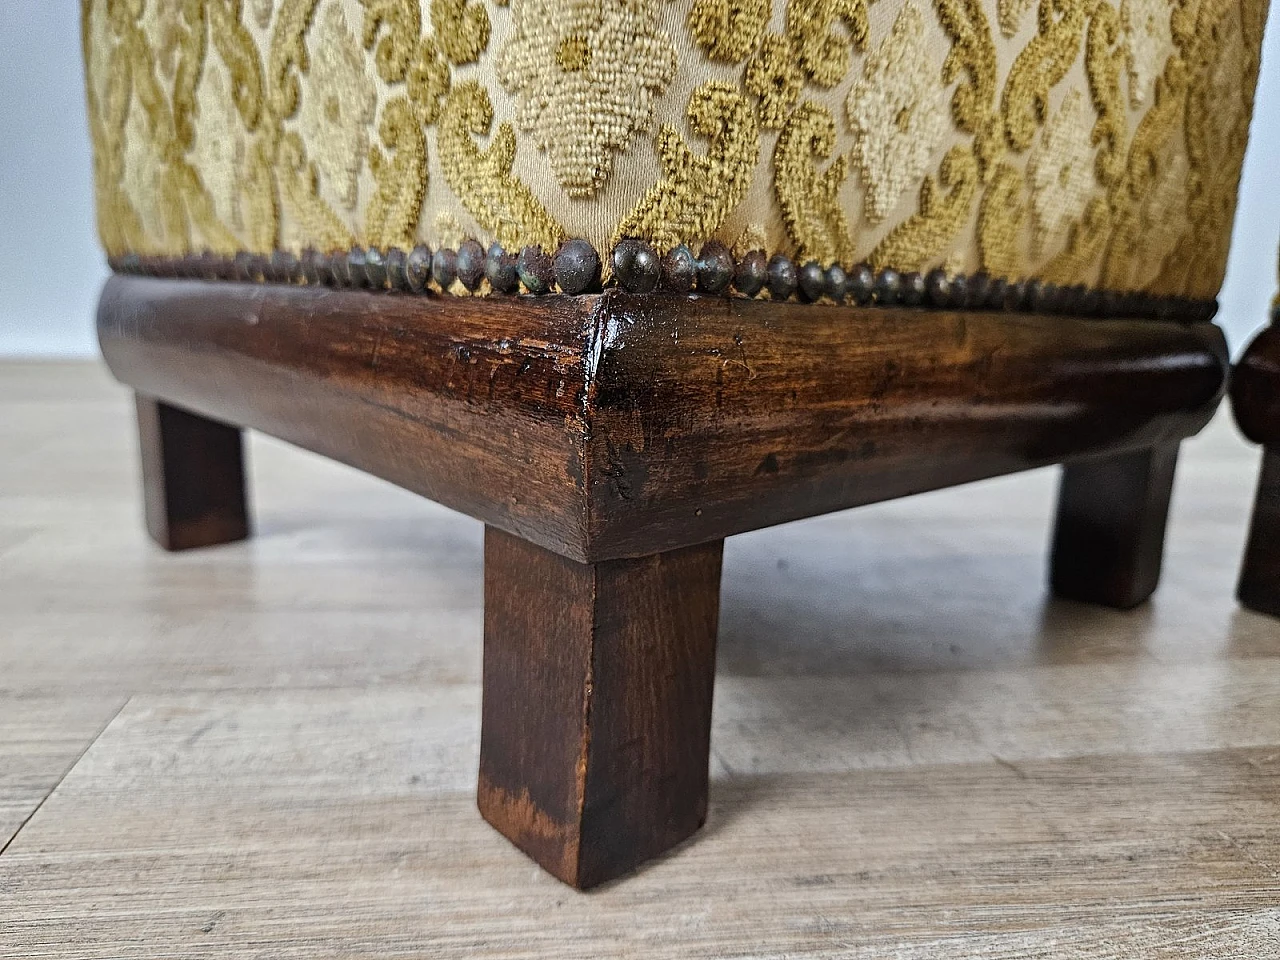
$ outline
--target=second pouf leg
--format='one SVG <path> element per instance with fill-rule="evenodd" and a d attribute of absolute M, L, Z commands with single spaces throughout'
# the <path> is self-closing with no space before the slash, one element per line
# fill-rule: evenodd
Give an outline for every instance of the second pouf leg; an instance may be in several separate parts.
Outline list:
<path fill-rule="evenodd" d="M 1243 567 L 1238 589 L 1238 597 L 1243 605 L 1258 612 L 1280 617 L 1280 450 L 1268 446 L 1265 451 Z"/>

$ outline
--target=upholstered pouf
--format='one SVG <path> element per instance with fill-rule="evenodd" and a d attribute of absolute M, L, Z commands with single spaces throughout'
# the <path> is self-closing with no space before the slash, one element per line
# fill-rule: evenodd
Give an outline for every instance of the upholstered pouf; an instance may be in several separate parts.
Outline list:
<path fill-rule="evenodd" d="M 1046 464 L 1065 463 L 1052 569 L 1059 594 L 1125 608 L 1155 589 L 1178 442 L 1206 424 L 1223 393 L 1227 351 L 1212 318 L 1226 255 L 1259 58 L 1264 0 L 744 0 L 83 0 L 83 29 L 100 232 L 114 271 L 99 306 L 99 338 L 112 371 L 137 391 L 149 530 L 170 550 L 232 540 L 248 534 L 240 429 L 254 427 L 357 466 L 485 522 L 484 698 L 479 807 L 489 822 L 559 878 L 583 888 L 617 876 L 689 836 L 704 821 L 721 554 L 724 537 L 766 525 Z"/>

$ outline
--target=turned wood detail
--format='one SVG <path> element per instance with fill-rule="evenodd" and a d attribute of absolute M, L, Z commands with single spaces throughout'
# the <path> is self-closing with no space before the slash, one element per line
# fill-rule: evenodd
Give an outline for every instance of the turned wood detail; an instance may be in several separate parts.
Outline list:
<path fill-rule="evenodd" d="M 1231 390 L 1233 412 L 1242 432 L 1250 439 L 1264 446 L 1263 460 L 1237 595 L 1243 605 L 1259 612 L 1280 616 L 1280 326 L 1274 325 L 1265 329 L 1255 338 L 1233 371 Z"/>

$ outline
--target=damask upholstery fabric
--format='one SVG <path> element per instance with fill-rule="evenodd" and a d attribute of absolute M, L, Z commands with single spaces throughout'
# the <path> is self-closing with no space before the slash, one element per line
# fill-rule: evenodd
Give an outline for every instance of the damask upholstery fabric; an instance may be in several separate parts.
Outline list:
<path fill-rule="evenodd" d="M 623 237 L 640 237 L 661 250 L 716 239 L 739 252 L 758 249 L 819 263 L 967 272 L 1198 298 L 1214 297 L 1222 279 L 1258 68 L 1266 0 L 1030 0 L 82 0 L 83 34 L 100 233 L 109 254 L 221 253 L 455 246 L 465 238 L 552 249 L 566 237 L 584 237 L 603 251 Z"/>

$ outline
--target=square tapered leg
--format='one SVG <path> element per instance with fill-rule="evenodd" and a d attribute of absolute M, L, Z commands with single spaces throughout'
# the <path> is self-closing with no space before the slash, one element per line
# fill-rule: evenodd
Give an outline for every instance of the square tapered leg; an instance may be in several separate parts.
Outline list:
<path fill-rule="evenodd" d="M 1064 467 L 1054 538 L 1051 579 L 1054 592 L 1065 598 L 1127 610 L 1145 601 L 1155 591 L 1160 575 L 1166 526 L 1178 451 L 1177 443 L 1079 462 Z"/>
<path fill-rule="evenodd" d="M 241 540 L 249 536 L 249 527 L 241 430 L 189 412 L 138 393 L 136 400 L 143 478 L 145 513 L 148 530 L 153 539 L 166 550 L 176 551 Z"/>
<path fill-rule="evenodd" d="M 698 829 L 706 817 L 710 726 L 723 540 L 646 557 L 585 564 L 572 561 L 489 527 L 485 539 L 485 655 L 479 807 L 488 821 L 548 871 L 571 886 L 587 888 L 616 877 L 680 842 Z"/>

